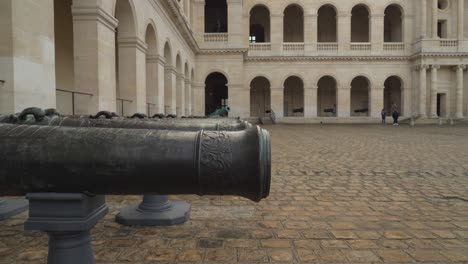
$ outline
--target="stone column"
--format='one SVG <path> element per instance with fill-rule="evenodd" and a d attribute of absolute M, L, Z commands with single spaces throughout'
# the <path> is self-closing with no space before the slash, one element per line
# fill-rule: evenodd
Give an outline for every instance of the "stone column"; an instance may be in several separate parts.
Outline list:
<path fill-rule="evenodd" d="M 337 90 L 337 117 L 346 118 L 350 117 L 350 110 L 351 104 L 350 106 L 351 94 L 351 87 L 338 87 Z"/>
<path fill-rule="evenodd" d="M 427 99 L 426 90 L 427 92 L 427 84 L 426 80 L 427 80 L 426 70 L 428 69 L 428 65 L 420 65 L 419 68 L 420 73 L 419 82 L 419 113 L 423 118 L 426 117 L 427 113 L 426 109 Z"/>
<path fill-rule="evenodd" d="M 230 111 L 229 116 L 232 117 L 250 117 L 249 104 L 249 89 L 245 88 L 242 83 L 227 83 L 228 89 L 228 106 L 230 107 Z"/>
<path fill-rule="evenodd" d="M 462 40 L 463 38 L 464 40 L 464 17 L 465 13 L 464 4 L 464 0 L 458 0 L 458 39 Z"/>
<path fill-rule="evenodd" d="M 271 40 L 271 46 L 272 50 L 275 54 L 279 54 L 282 50 L 283 40 L 284 40 L 283 31 L 283 19 L 284 15 L 282 14 L 272 14 L 271 16 L 270 14 L 271 22 L 271 36 L 270 34 Z"/>
<path fill-rule="evenodd" d="M 188 79 L 185 79 L 185 114 L 188 116 L 192 115 L 192 91 L 190 79 L 186 78 Z"/>
<path fill-rule="evenodd" d="M 160 56 L 158 56 L 158 60 L 157 64 L 158 70 L 157 69 L 158 81 L 158 85 L 157 90 L 158 88 L 157 94 L 156 113 L 161 114 L 165 113 L 164 105 L 165 99 L 165 61 L 164 57 Z"/>
<path fill-rule="evenodd" d="M 466 65 L 457 65 L 456 68 L 457 83 L 456 92 L 456 112 L 455 117 L 458 118 L 462 118 L 464 117 L 463 112 L 463 101 L 464 103 L 463 92 L 464 86 L 463 73 L 466 68 Z"/>
<path fill-rule="evenodd" d="M 421 1 L 420 6 L 421 4 L 421 38 L 423 38 L 423 39 L 427 37 L 427 0 L 419 0 Z"/>
<path fill-rule="evenodd" d="M 350 49 L 351 37 L 351 15 L 347 13 L 341 13 L 337 15 L 338 30 L 337 34 L 338 36 L 339 50 L 342 51 L 346 51 Z"/>
<path fill-rule="evenodd" d="M 193 93 L 192 102 L 193 110 L 192 114 L 198 116 L 205 116 L 205 84 L 193 83 L 192 84 L 193 89 Z"/>
<path fill-rule="evenodd" d="M 146 58 L 146 93 L 147 111 L 146 111 L 149 116 L 154 114 L 159 113 L 157 108 L 158 102 L 159 89 L 158 84 L 159 86 L 158 71 L 158 65 L 159 55 L 148 55 Z"/>
<path fill-rule="evenodd" d="M 135 113 L 145 113 L 147 108 L 146 101 L 146 56 L 147 44 L 143 41 L 135 37 L 118 38 L 118 53 L 119 65 L 118 69 L 119 73 L 118 79 L 119 95 L 120 99 L 129 100 L 133 102 L 124 102 L 124 108 L 123 115 L 132 115 Z"/>
<path fill-rule="evenodd" d="M 243 0 L 227 0 L 228 16 L 228 38 L 229 46 L 232 47 L 241 48 L 243 45 L 243 20 L 242 22 L 243 14 Z"/>
<path fill-rule="evenodd" d="M 370 32 L 371 32 L 370 40 L 373 52 L 374 51 L 383 51 L 384 33 L 384 14 L 373 14 L 371 17 L 371 22 L 370 26 L 371 28 Z"/>
<path fill-rule="evenodd" d="M 276 116 L 276 117 L 280 118 L 284 117 L 284 88 L 271 88 L 271 109 L 275 112 Z"/>
<path fill-rule="evenodd" d="M 438 0 L 432 0 L 432 38 L 434 39 L 438 38 L 438 4 Z"/>
<path fill-rule="evenodd" d="M 370 117 L 377 118 L 381 117 L 381 111 L 384 107 L 384 87 L 370 87 L 370 113 Z"/>
<path fill-rule="evenodd" d="M 194 0 L 194 9 L 193 14 L 194 12 L 194 17 L 192 18 L 193 24 L 193 29 L 198 43 L 203 43 L 204 39 L 205 27 L 205 1 L 203 0 Z"/>
<path fill-rule="evenodd" d="M 438 82 L 438 69 L 441 67 L 438 65 L 432 65 L 431 70 L 431 102 L 430 117 L 432 118 L 436 118 L 438 117 L 437 112 L 437 102 Z"/>
<path fill-rule="evenodd" d="M 101 110 L 112 111 L 116 111 L 116 81 L 115 32 L 118 22 L 112 15 L 99 7 L 93 6 L 82 6 L 72 5 L 73 20 L 74 48 L 74 62 L 75 90 L 92 94 L 91 102 L 86 105 L 77 104 L 76 112 L 84 114 L 94 114 Z"/>
<path fill-rule="evenodd" d="M 176 85 L 176 91 L 175 95 L 176 99 L 176 113 L 178 117 L 184 116 L 185 114 L 185 88 L 184 90 L 185 83 L 185 79 L 183 74 L 177 74 Z"/>
<path fill-rule="evenodd" d="M 316 51 L 317 35 L 317 18 L 318 20 L 317 14 L 308 14 L 304 16 L 304 34 L 305 51 Z"/>
<path fill-rule="evenodd" d="M 170 66 L 165 66 L 165 87 L 164 92 L 165 90 L 164 97 L 164 111 L 166 115 L 170 114 L 175 115 L 176 113 L 176 86 L 177 72 L 175 67 L 168 65 Z"/>
<path fill-rule="evenodd" d="M 317 117 L 317 95 L 318 87 L 313 87 L 309 88 L 304 88 L 304 117 L 309 118 L 313 118 Z"/>

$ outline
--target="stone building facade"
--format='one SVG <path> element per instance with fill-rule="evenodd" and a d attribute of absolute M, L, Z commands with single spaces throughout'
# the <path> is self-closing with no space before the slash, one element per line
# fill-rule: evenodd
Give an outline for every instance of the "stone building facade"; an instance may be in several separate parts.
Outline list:
<path fill-rule="evenodd" d="M 229 105 L 232 116 L 257 117 L 272 109 L 281 120 L 337 120 L 353 122 L 378 119 L 383 108 L 388 114 L 395 107 L 405 116 L 460 118 L 468 116 L 468 85 L 465 81 L 468 61 L 468 19 L 463 18 L 468 12 L 466 0 L 184 0 L 0 0 L 0 113 L 13 113 L 27 107 L 57 108 L 61 113 L 88 114 L 107 109 L 127 116 L 136 112 L 150 114 L 205 115 L 224 105 Z"/>

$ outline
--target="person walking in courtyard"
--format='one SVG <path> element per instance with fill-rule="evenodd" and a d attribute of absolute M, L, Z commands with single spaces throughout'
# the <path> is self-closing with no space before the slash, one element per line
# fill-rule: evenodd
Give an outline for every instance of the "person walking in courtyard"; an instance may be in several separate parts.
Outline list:
<path fill-rule="evenodd" d="M 398 126 L 399 125 L 398 120 L 400 114 L 399 114 L 398 110 L 395 109 L 392 114 L 393 120 L 393 124 L 394 126 Z"/>
<path fill-rule="evenodd" d="M 386 124 L 386 113 L 385 109 L 382 109 L 381 114 L 382 122 L 381 120 L 382 124 Z"/>

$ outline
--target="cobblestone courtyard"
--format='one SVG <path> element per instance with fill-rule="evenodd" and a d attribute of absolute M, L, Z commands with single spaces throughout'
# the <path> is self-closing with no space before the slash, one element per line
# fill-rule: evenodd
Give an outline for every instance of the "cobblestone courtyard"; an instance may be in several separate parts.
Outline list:
<path fill-rule="evenodd" d="M 468 126 L 441 127 L 433 126 L 401 127 L 370 125 L 279 125 L 267 127 L 272 135 L 273 183 L 270 197 L 258 204 L 240 198 L 230 197 L 171 196 L 172 200 L 188 200 L 192 205 L 191 221 L 179 226 L 160 228 L 129 228 L 115 223 L 113 219 L 119 209 L 141 197 L 107 197 L 111 212 L 93 230 L 93 244 L 98 263 L 279 263 L 412 263 L 417 262 L 450 263 L 468 263 Z M 0 223 L 0 263 L 45 263 L 47 252 L 47 237 L 41 233 L 22 231 L 26 213 Z"/>

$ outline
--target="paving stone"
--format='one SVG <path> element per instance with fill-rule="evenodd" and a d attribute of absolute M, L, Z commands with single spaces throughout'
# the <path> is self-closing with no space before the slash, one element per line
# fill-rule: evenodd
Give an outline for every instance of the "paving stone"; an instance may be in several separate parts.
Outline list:
<path fill-rule="evenodd" d="M 336 125 L 324 124 L 320 125 L 282 125 L 268 126 L 272 140 L 272 181 L 270 197 L 257 204 L 244 198 L 229 196 L 222 197 L 214 196 L 176 195 L 170 199 L 189 201 L 192 205 L 191 220 L 184 224 L 171 227 L 127 227 L 115 223 L 114 218 L 120 209 L 132 202 L 138 202 L 142 196 L 106 196 L 111 211 L 92 231 L 92 243 L 98 264 L 197 263 L 229 264 L 242 263 L 414 263 L 423 262 L 451 264 L 468 262 L 468 203 L 459 199 L 446 197 L 466 197 L 468 188 L 468 126 L 424 126 Z M 0 263 L 46 263 L 48 238 L 44 232 L 24 230 L 23 225 L 27 212 L 0 223 Z"/>
<path fill-rule="evenodd" d="M 408 262 L 412 262 L 413 260 L 408 254 L 403 251 L 399 250 L 378 250 L 377 252 L 379 256 L 383 259 L 384 262 L 392 262 L 397 263 Z"/>

